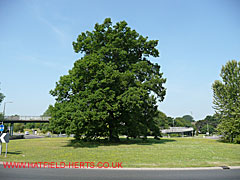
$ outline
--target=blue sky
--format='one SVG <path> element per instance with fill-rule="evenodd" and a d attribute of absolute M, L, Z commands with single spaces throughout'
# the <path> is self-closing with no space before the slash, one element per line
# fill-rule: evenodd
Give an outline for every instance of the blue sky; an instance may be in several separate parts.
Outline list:
<path fill-rule="evenodd" d="M 50 96 L 49 91 L 54 88 L 61 75 L 67 74 L 68 70 L 72 68 L 73 64 L 81 55 L 73 52 L 72 43 L 81 32 L 93 29 L 95 23 L 102 23 L 105 18 L 110 17 L 114 23 L 123 20 L 127 21 L 130 27 L 150 39 L 155 39 L 159 40 L 158 48 L 161 56 L 151 61 L 161 64 L 161 69 L 167 79 L 167 94 L 164 102 L 159 104 L 159 109 L 168 115 L 174 117 L 192 114 L 195 120 L 203 119 L 206 115 L 213 114 L 212 103 L 212 91 L 211 86 L 215 79 L 220 79 L 219 75 L 221 67 L 229 60 L 240 60 L 240 1 L 228 0 L 196 0 L 192 1 L 182 0 L 150 0 L 146 1 L 136 0 L 106 1 L 92 1 L 28 0 L 0 0 L 0 84 L 1 91 L 6 96 L 5 101 L 13 101 L 12 105 L 7 103 L 6 111 L 7 115 L 17 114 L 22 115 L 41 115 L 47 108 L 49 104 L 54 104 L 54 98 Z M 4 108 L 2 103 L 0 111 Z"/>

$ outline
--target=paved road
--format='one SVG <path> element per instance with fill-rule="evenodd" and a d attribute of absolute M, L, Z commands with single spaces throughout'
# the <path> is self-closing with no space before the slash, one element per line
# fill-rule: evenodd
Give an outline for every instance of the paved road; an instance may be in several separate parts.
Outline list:
<path fill-rule="evenodd" d="M 22 133 L 14 133 L 14 135 L 24 135 L 24 139 L 31 139 L 40 138 L 44 138 L 45 136 L 34 135 L 30 134 L 31 135 L 26 135 Z"/>
<path fill-rule="evenodd" d="M 6 169 L 0 164 L 0 179 L 7 180 L 43 180 L 41 179 L 48 180 L 48 179 L 55 180 L 61 180 L 65 179 L 72 180 L 70 179 L 91 180 L 150 180 L 240 180 L 240 169 L 224 170 L 107 170 L 101 169 L 97 170 L 89 169 L 51 169 L 47 168 L 37 169 Z"/>
<path fill-rule="evenodd" d="M 24 135 L 24 138 L 27 139 L 31 139 L 40 138 L 44 138 L 44 136 L 32 135 Z"/>

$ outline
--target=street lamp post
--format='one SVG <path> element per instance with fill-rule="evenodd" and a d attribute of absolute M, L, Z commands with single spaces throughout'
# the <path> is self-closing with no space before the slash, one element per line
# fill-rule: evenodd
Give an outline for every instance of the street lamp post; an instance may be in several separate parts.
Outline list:
<path fill-rule="evenodd" d="M 3 113 L 3 120 L 5 115 L 6 105 L 8 103 L 14 103 L 10 101 L 7 102 L 4 102 Z M 2 123 L 3 125 L 3 122 Z"/>

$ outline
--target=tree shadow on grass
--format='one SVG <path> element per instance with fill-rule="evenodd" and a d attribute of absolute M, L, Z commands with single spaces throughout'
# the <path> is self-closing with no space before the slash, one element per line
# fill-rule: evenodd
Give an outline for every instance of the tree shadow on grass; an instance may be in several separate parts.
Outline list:
<path fill-rule="evenodd" d="M 128 145 L 145 145 L 160 144 L 164 144 L 169 142 L 173 142 L 177 140 L 171 139 L 161 139 L 159 140 L 151 138 L 149 139 L 132 139 L 120 138 L 120 142 L 115 142 L 117 143 L 111 142 L 107 141 L 109 140 L 102 139 L 89 141 L 87 142 L 83 140 L 69 140 L 68 144 L 62 147 L 84 148 L 96 148 L 100 146 L 111 146 Z"/>
<path fill-rule="evenodd" d="M 226 141 L 228 140 L 220 139 L 215 140 L 220 143 L 231 144 L 237 144 L 237 143 Z"/>

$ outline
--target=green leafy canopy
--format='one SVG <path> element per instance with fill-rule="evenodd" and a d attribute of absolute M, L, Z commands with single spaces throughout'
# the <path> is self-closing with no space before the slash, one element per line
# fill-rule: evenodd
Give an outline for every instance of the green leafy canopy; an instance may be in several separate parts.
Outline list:
<path fill-rule="evenodd" d="M 106 18 L 103 24 L 95 24 L 94 30 L 81 33 L 78 37 L 76 42 L 73 42 L 73 47 L 76 53 L 82 53 L 83 57 L 74 63 L 74 67 L 70 70 L 68 75 L 62 76 L 56 84 L 56 88 L 50 91 L 51 95 L 55 96 L 56 102 L 52 110 L 52 121 L 59 131 L 64 131 L 69 134 L 73 133 L 78 140 L 83 134 L 85 138 L 89 139 L 101 137 L 108 137 L 112 141 L 118 140 L 119 133 L 134 137 L 142 135 L 145 136 L 150 133 L 159 136 L 159 131 L 153 118 L 157 113 L 157 101 L 163 101 L 166 91 L 163 85 L 166 81 L 161 72 L 159 64 L 154 64 L 147 58 L 151 57 L 158 57 L 159 53 L 156 47 L 159 41 L 155 40 L 149 40 L 130 28 L 124 20 L 113 25 L 110 18 Z"/>
<path fill-rule="evenodd" d="M 216 80 L 213 84 L 212 88 L 213 86 L 214 101 L 213 101 L 216 112 L 221 121 L 218 127 L 218 130 L 220 134 L 224 135 L 224 138 L 228 141 L 233 142 L 235 138 L 239 138 L 240 140 L 240 62 L 238 62 L 234 60 L 227 62 L 225 66 L 222 67 L 221 73 L 220 75 L 222 79 L 222 81 Z"/>

